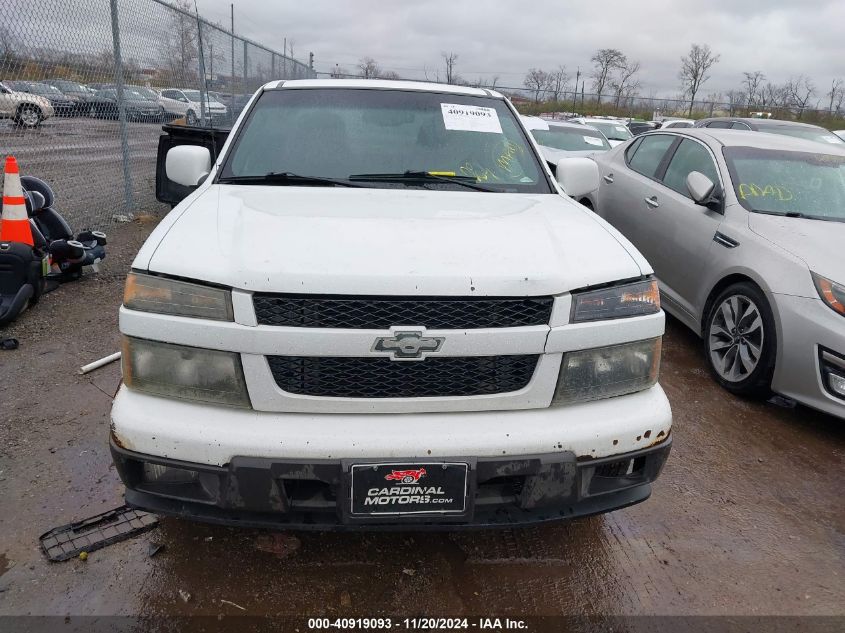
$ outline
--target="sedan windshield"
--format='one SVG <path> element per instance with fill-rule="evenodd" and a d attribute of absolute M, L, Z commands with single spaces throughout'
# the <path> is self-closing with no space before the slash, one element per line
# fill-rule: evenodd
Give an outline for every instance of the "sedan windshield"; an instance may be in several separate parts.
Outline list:
<path fill-rule="evenodd" d="M 62 91 L 72 92 L 79 93 L 84 93 L 88 92 L 87 89 L 78 83 L 66 80 L 52 82 L 51 85 L 57 88 Z"/>
<path fill-rule="evenodd" d="M 620 122 L 606 121 L 588 121 L 586 124 L 597 129 L 602 132 L 607 139 L 614 140 L 624 141 L 633 137 L 633 135 L 626 125 Z"/>
<path fill-rule="evenodd" d="M 63 96 L 61 92 L 55 88 L 46 84 L 35 82 L 21 82 L 21 87 L 26 91 L 35 94 L 49 96 Z"/>
<path fill-rule="evenodd" d="M 600 132 L 592 130 L 558 126 L 550 124 L 548 130 L 534 129 L 531 132 L 538 144 L 555 149 L 569 151 L 605 151 L 610 149 L 610 145 Z"/>
<path fill-rule="evenodd" d="M 312 89 L 269 90 L 258 99 L 229 153 L 220 178 L 226 182 L 259 182 L 262 176 L 288 174 L 283 178 L 267 178 L 273 184 L 303 184 L 303 177 L 339 180 L 369 187 L 414 187 L 444 189 L 553 193 L 523 129 L 504 100 L 486 97 L 411 91 L 362 89 Z"/>
<path fill-rule="evenodd" d="M 837 221 L 845 221 L 845 156 L 778 150 L 767 150 L 743 147 L 727 147 L 724 151 L 737 197 L 741 205 L 750 211 L 784 216 Z"/>
<path fill-rule="evenodd" d="M 158 100 L 158 94 L 153 90 L 151 88 L 139 86 L 132 86 L 131 90 L 139 94 L 143 97 L 150 100 Z"/>

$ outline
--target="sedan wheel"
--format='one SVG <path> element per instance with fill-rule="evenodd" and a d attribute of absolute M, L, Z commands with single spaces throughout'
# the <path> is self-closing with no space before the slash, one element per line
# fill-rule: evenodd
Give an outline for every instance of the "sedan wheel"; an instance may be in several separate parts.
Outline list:
<path fill-rule="evenodd" d="M 748 283 L 740 283 L 727 288 L 712 302 L 706 324 L 705 349 L 710 367 L 718 382 L 732 392 L 747 395 L 767 395 L 773 371 L 776 352 L 775 332 L 772 314 L 765 296 L 759 289 Z"/>
<path fill-rule="evenodd" d="M 41 113 L 40 109 L 34 106 L 30 106 L 24 105 L 20 110 L 17 117 L 18 122 L 25 127 L 35 127 L 41 122 Z"/>

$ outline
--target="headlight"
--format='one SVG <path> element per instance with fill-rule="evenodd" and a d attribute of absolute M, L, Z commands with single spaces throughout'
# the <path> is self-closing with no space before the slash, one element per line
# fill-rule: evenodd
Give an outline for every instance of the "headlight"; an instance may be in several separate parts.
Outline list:
<path fill-rule="evenodd" d="M 239 354 L 234 353 L 190 347 L 128 337 L 124 337 L 122 355 L 123 380 L 128 388 L 164 396 L 249 408 L 251 404 L 248 396 Z"/>
<path fill-rule="evenodd" d="M 596 290 L 573 294 L 572 313 L 571 322 L 579 322 L 629 317 L 657 313 L 660 309 L 659 292 L 657 282 L 653 280 L 648 280 Z"/>
<path fill-rule="evenodd" d="M 230 291 L 218 288 L 180 281 L 156 276 L 137 273 L 130 273 L 127 277 L 124 296 L 124 306 L 131 309 L 141 311 L 225 321 L 233 321 L 233 311 Z"/>
<path fill-rule="evenodd" d="M 832 281 L 815 273 L 811 273 L 814 283 L 819 294 L 823 301 L 836 312 L 845 316 L 845 286 Z"/>
<path fill-rule="evenodd" d="M 661 338 L 647 340 L 604 347 L 564 353 L 557 385 L 552 404 L 566 404 L 606 398 L 631 393 L 649 388 L 657 382 L 661 350 Z"/>

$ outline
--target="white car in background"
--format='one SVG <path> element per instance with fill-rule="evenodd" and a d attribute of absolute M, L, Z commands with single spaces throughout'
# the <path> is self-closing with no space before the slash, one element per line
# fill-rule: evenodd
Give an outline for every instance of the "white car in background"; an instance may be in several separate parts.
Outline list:
<path fill-rule="evenodd" d="M 542 154 L 553 170 L 559 160 L 570 157 L 590 157 L 597 152 L 608 151 L 612 147 L 605 136 L 596 128 L 575 123 L 547 120 L 532 116 L 521 116 L 522 122 L 538 144 Z"/>
<path fill-rule="evenodd" d="M 661 123 L 660 129 L 679 128 L 689 128 L 695 126 L 695 120 L 689 119 L 664 119 Z"/>
<path fill-rule="evenodd" d="M 597 118 L 578 117 L 570 120 L 571 122 L 592 127 L 602 132 L 612 147 L 614 147 L 634 137 L 627 125 L 624 120 Z"/>
<path fill-rule="evenodd" d="M 11 118 L 19 125 L 25 127 L 36 127 L 45 119 L 54 115 L 54 109 L 51 103 L 45 98 L 38 95 L 16 91 L 9 85 L 0 82 L 0 119 Z"/>
<path fill-rule="evenodd" d="M 188 125 L 196 125 L 202 118 L 202 102 L 200 90 L 191 89 L 174 89 L 163 89 L 159 92 L 160 96 L 158 101 L 167 113 L 180 117 L 184 116 Z M 213 99 L 206 97 L 205 106 L 205 117 L 213 122 L 227 117 L 227 109 L 225 105 Z"/>

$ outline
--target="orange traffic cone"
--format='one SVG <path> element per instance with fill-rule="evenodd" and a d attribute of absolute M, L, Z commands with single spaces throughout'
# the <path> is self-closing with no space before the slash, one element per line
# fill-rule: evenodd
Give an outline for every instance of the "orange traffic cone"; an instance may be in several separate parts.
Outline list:
<path fill-rule="evenodd" d="M 17 161 L 13 156 L 8 156 L 5 163 L 2 214 L 0 218 L 0 241 L 24 243 L 34 247 L 34 243 L 22 189 Z"/>

